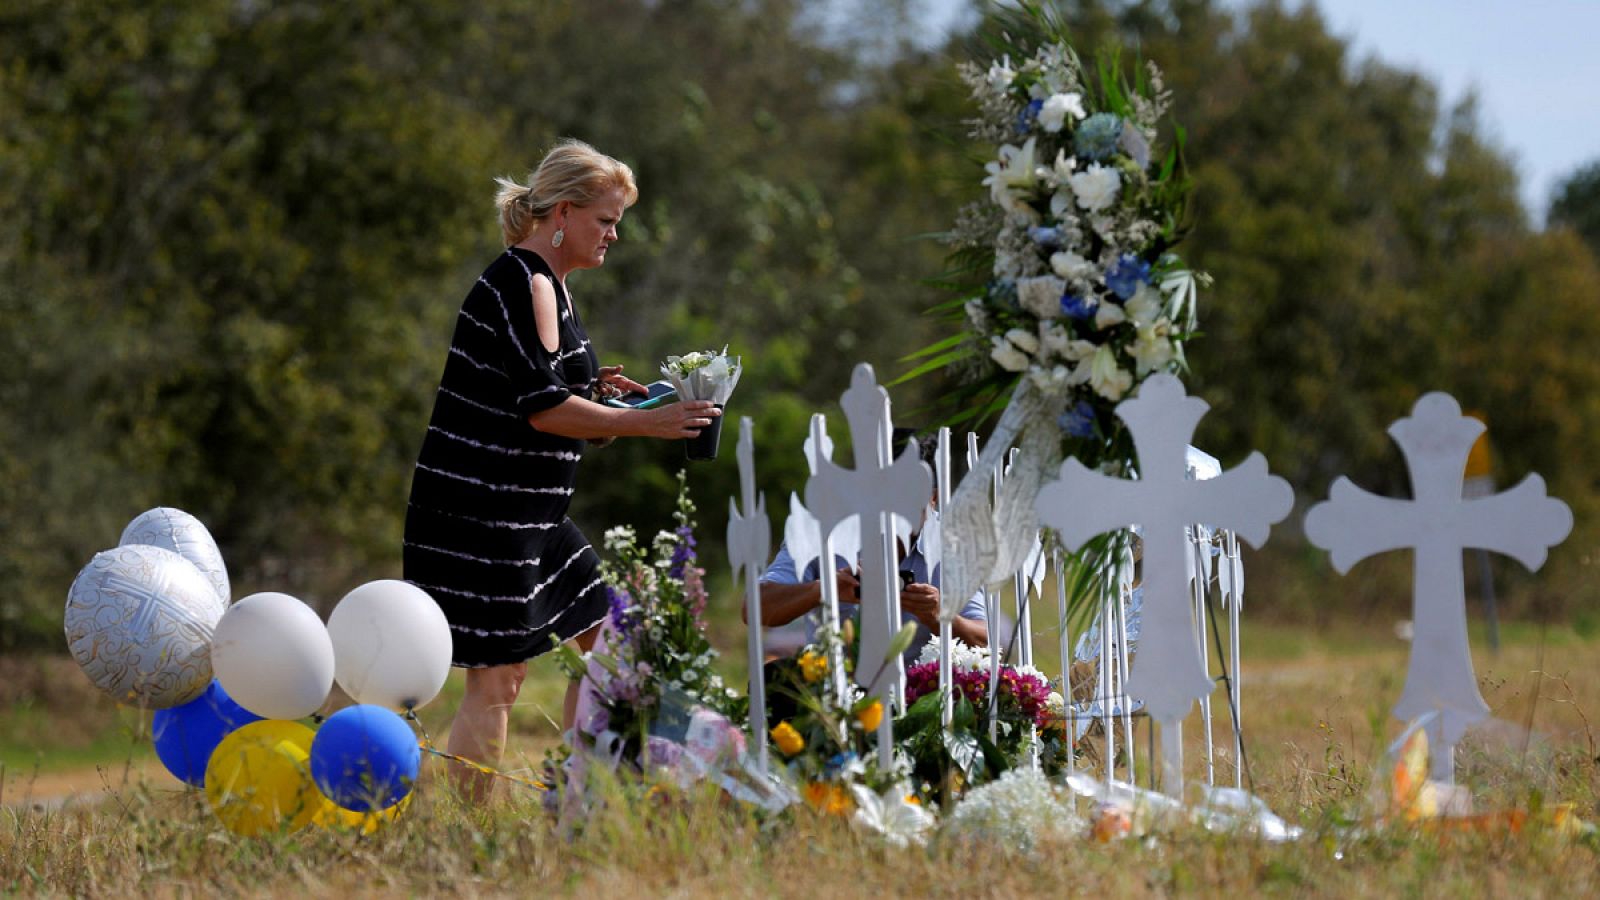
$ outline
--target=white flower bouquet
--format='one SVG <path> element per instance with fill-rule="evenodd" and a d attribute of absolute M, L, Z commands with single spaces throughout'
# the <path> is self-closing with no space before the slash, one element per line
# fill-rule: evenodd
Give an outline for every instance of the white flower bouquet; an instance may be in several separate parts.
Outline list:
<path fill-rule="evenodd" d="M 1183 237 L 1189 185 L 1182 159 L 1184 130 L 1161 128 L 1171 98 L 1154 63 L 1127 78 L 1119 54 L 1110 51 L 1089 71 L 1065 41 L 1047 37 L 1041 47 L 1008 41 L 1010 52 L 985 66 L 969 62 L 959 68 L 980 113 L 970 123 L 972 136 L 996 146 L 982 181 L 987 197 L 963 210 L 951 234 L 957 270 L 970 275 L 963 302 L 946 306 L 960 333 L 917 354 L 928 358 L 918 372 L 957 365 L 970 377 L 954 398 L 974 420 L 993 413 L 1020 380 L 1053 398 L 1065 451 L 1092 465 L 1125 457 L 1115 444 L 1115 406 L 1155 372 L 1180 372 L 1185 365 L 1183 343 L 1196 329 L 1196 298 L 1210 277 L 1190 270 L 1173 250 Z M 1010 35 L 1038 31 L 1038 23 L 1024 21 Z"/>
<path fill-rule="evenodd" d="M 707 400 L 716 404 L 719 410 L 725 406 L 742 374 L 741 357 L 729 357 L 726 344 L 722 351 L 696 351 L 680 356 L 668 356 L 660 371 L 671 382 L 681 400 Z M 722 424 L 721 416 L 712 419 L 711 425 L 702 429 L 698 435 L 686 440 L 686 456 L 692 460 L 710 460 L 716 457 Z"/>
<path fill-rule="evenodd" d="M 696 351 L 680 356 L 668 356 L 660 371 L 673 385 L 682 400 L 710 400 L 720 407 L 726 404 L 742 374 L 741 357 L 729 357 L 726 345 L 722 351 Z"/>

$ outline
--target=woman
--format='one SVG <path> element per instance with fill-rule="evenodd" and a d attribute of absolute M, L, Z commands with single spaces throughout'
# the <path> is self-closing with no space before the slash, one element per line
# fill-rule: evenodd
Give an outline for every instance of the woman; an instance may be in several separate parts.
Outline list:
<path fill-rule="evenodd" d="M 646 389 L 621 374 L 622 366 L 601 367 L 565 285 L 570 272 L 601 267 L 626 209 L 638 198 L 630 168 L 577 140 L 565 140 L 548 153 L 526 186 L 502 179 L 497 201 L 507 249 L 480 276 L 462 305 L 415 474 L 406 518 L 404 576 L 435 598 L 451 623 L 455 666 L 467 668 L 466 692 L 448 740 L 451 753 L 495 766 L 505 745 L 509 710 L 519 694 L 528 660 L 567 640 L 588 651 L 608 610 L 594 550 L 567 515 L 585 442 L 627 435 L 672 439 L 692 437 L 721 413 L 709 402 L 685 402 L 648 410 L 616 409 L 593 400 Z M 492 781 L 480 771 L 457 767 L 457 784 L 476 801 L 487 797 Z M 575 695 L 570 689 L 564 716 L 570 721 Z"/>

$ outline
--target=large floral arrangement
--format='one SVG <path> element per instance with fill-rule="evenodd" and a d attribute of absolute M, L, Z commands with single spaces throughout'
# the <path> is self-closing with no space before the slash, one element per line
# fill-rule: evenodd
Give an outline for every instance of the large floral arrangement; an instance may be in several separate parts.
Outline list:
<path fill-rule="evenodd" d="M 958 599 L 1015 573 L 1039 528 L 1032 500 L 1066 455 L 1112 475 L 1137 475 L 1136 448 L 1114 409 L 1154 373 L 1180 373 L 1186 366 L 1184 344 L 1197 330 L 1197 295 L 1210 278 L 1189 268 L 1176 251 L 1185 231 L 1189 183 L 1182 158 L 1184 131 L 1165 122 L 1171 97 L 1153 63 L 1130 69 L 1116 50 L 1108 50 L 1087 68 L 1043 10 L 1028 4 L 1002 25 L 1005 35 L 1039 35 L 1021 40 L 1001 37 L 995 58 L 960 65 L 978 111 L 969 135 L 992 147 L 981 178 L 987 196 L 963 208 L 948 236 L 954 247 L 950 285 L 962 293 L 942 307 L 956 333 L 912 355 L 923 361 L 905 377 L 949 368 L 963 377 L 943 394 L 950 425 L 979 428 L 999 414 L 974 470 L 989 474 L 1007 463 L 1013 446 L 1021 451 L 991 505 L 987 477 L 963 479 L 947 507 L 946 597 Z M 1070 588 L 1073 615 L 1085 616 L 1092 595 L 1105 595 L 1132 565 L 1130 537 L 1124 531 L 1097 537 L 1075 557 Z"/>
<path fill-rule="evenodd" d="M 1118 426 L 1111 410 L 1150 374 L 1179 370 L 1184 364 L 1183 341 L 1194 332 L 1197 288 L 1209 279 L 1189 269 L 1174 250 L 1182 235 L 1188 186 L 1181 159 L 1183 129 L 1163 151 L 1161 125 L 1171 99 L 1155 64 L 1149 64 L 1129 82 L 1115 53 L 1103 58 L 1094 73 L 1086 71 L 1070 45 L 1054 41 L 1014 63 L 1008 54 L 986 67 L 965 62 L 960 69 L 981 114 L 971 122 L 973 137 L 997 145 L 983 180 L 988 198 L 963 210 L 950 237 L 969 265 L 984 273 L 984 285 L 960 307 L 967 344 L 946 354 L 951 362 L 964 359 L 976 385 L 1002 394 L 1021 376 L 1045 390 L 1066 395 L 1058 425 L 1076 454 L 1107 442 Z"/>

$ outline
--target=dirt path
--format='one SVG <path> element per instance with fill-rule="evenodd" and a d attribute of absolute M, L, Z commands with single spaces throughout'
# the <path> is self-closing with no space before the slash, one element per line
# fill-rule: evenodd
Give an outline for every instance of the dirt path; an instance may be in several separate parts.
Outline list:
<path fill-rule="evenodd" d="M 172 776 L 155 758 L 54 772 L 19 771 L 7 769 L 0 780 L 0 808 L 56 809 L 79 804 L 92 805 L 106 800 L 112 791 L 121 792 L 145 786 L 155 790 L 177 790 L 183 787 L 182 783 Z"/>

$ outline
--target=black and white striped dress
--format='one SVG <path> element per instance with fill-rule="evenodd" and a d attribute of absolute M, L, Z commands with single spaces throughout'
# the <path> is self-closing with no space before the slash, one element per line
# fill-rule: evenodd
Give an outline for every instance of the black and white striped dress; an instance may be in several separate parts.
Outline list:
<path fill-rule="evenodd" d="M 476 668 L 521 662 L 553 648 L 552 635 L 564 641 L 600 622 L 608 611 L 595 551 L 567 514 L 585 441 L 539 432 L 527 418 L 574 396 L 591 398 L 599 362 L 565 291 L 538 254 L 511 247 L 487 268 L 463 302 L 414 476 L 405 526 L 404 577 L 433 596 L 446 614 L 452 628 L 454 666 Z M 560 349 L 549 353 L 539 340 L 533 313 L 531 279 L 536 272 L 550 278 L 556 289 L 560 320 Z"/>

